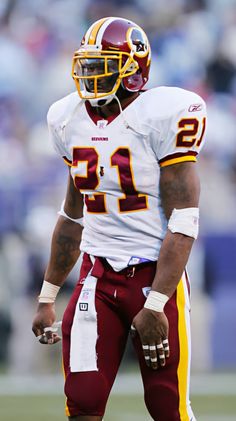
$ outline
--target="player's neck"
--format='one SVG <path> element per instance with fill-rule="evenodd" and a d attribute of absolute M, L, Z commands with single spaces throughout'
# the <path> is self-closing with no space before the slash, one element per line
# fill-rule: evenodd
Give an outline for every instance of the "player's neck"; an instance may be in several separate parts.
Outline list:
<path fill-rule="evenodd" d="M 114 99 L 110 104 L 102 106 L 103 107 L 94 107 L 94 111 L 99 115 L 104 118 L 106 118 L 115 114 L 119 114 L 120 112 L 120 108 L 118 103 L 116 99 Z M 124 98 L 119 98 L 122 109 L 124 109 L 130 104 L 139 96 L 139 92 L 136 92 Z"/>

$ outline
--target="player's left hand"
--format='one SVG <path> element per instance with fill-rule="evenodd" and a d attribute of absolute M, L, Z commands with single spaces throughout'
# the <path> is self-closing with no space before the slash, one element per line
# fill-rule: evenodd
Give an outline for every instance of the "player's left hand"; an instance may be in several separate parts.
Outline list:
<path fill-rule="evenodd" d="M 135 329 L 139 335 L 141 342 L 143 350 L 145 361 L 148 366 L 153 369 L 157 369 L 159 367 L 165 366 L 167 357 L 169 357 L 170 353 L 168 337 L 169 327 L 168 320 L 164 312 L 158 312 L 144 308 L 134 317 L 132 324 L 132 330 Z"/>

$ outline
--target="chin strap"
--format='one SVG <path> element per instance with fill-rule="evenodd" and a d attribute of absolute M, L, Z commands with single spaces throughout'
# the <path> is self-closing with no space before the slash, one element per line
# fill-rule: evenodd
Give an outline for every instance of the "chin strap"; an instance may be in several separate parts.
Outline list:
<path fill-rule="evenodd" d="M 115 94 L 114 94 L 105 99 L 95 99 L 89 100 L 90 104 L 95 107 L 96 106 L 101 107 L 107 105 L 114 99 L 116 100 L 118 104 L 121 117 L 126 128 L 131 130 L 135 133 L 144 137 L 144 138 L 148 136 L 147 135 L 137 130 L 129 124 L 124 115 L 123 109 L 120 101 L 117 95 Z M 100 105 L 99 103 L 100 101 Z"/>
<path fill-rule="evenodd" d="M 121 103 L 117 95 L 114 95 L 114 99 L 117 101 L 119 108 L 121 117 L 126 128 L 131 130 L 135 133 L 144 137 L 144 138 L 148 136 L 140 131 L 139 131 L 132 127 L 129 123 L 125 118 L 122 107 Z"/>
<path fill-rule="evenodd" d="M 115 96 L 115 94 L 114 94 L 110 95 L 110 96 L 106 98 L 92 99 L 88 99 L 88 102 L 89 100 L 91 106 L 94 107 L 101 107 L 109 104 L 110 103 L 111 103 Z"/>

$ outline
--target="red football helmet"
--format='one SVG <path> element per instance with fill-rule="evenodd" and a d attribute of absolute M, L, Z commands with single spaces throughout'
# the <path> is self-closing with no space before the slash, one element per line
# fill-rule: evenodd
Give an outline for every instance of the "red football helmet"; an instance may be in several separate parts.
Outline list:
<path fill-rule="evenodd" d="M 79 49 L 75 52 L 73 57 L 72 76 L 74 80 L 79 94 L 82 99 L 88 99 L 94 106 L 101 99 L 106 100 L 107 104 L 115 95 L 120 85 L 126 90 L 132 92 L 136 92 L 141 90 L 148 80 L 151 60 L 151 51 L 148 39 L 141 27 L 131 21 L 122 18 L 112 17 L 108 17 L 96 21 L 87 31 L 82 41 Z"/>

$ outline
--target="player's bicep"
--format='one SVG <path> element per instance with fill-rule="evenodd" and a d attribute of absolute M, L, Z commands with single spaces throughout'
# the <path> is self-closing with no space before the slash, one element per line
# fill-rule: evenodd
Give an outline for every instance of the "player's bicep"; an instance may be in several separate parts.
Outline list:
<path fill-rule="evenodd" d="M 66 214 L 72 218 L 77 219 L 82 217 L 83 215 L 83 195 L 79 192 L 81 191 L 77 190 L 74 184 L 71 174 L 69 173 L 68 179 L 67 190 L 65 200 L 64 209 Z"/>
<path fill-rule="evenodd" d="M 179 209 L 193 207 L 198 207 L 199 198 L 200 192 L 200 185 L 199 178 L 197 172 L 197 164 L 192 162 L 184 162 L 179 164 L 171 165 L 161 168 L 160 185 L 160 190 L 162 205 L 167 218 L 168 220 L 174 208 Z"/>

